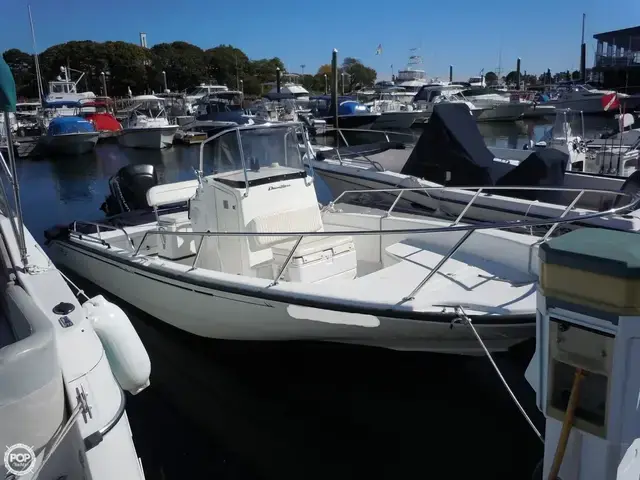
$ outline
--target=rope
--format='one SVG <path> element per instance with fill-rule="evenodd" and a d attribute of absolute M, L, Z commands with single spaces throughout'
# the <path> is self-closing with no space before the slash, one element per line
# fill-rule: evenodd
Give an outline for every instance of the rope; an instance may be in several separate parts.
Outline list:
<path fill-rule="evenodd" d="M 556 480 L 563 460 L 571 431 L 578 402 L 581 383 L 584 377 L 584 371 L 577 367 L 563 423 L 561 432 L 551 468 L 549 473 L 548 480 Z"/>
<path fill-rule="evenodd" d="M 458 322 L 469 327 L 472 331 L 497 374 L 515 404 L 531 428 L 542 443 L 544 444 L 544 439 L 542 435 L 536 427 L 531 419 L 526 412 L 509 386 L 490 353 L 472 323 L 471 319 L 466 314 L 464 310 L 460 305 L 455 308 L 458 317 L 452 321 L 452 325 Z"/>

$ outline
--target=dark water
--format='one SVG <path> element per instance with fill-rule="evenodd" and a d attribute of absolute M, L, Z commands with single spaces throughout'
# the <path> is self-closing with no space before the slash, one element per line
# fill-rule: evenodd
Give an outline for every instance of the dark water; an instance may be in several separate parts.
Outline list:
<path fill-rule="evenodd" d="M 265 343 L 225 342 L 193 337 L 164 324 L 107 294 L 127 311 L 148 350 L 152 361 L 152 386 L 136 397 L 129 396 L 128 411 L 135 441 L 148 479 L 175 479 L 190 478 L 243 479 L 462 478 L 489 476 L 493 479 L 529 478 L 542 453 L 542 446 L 517 411 L 485 357 L 467 358 L 315 343 Z M 100 144 L 94 154 L 73 158 L 18 162 L 26 226 L 43 243 L 43 230 L 53 225 L 100 217 L 99 207 L 108 191 L 107 179 L 128 163 L 154 163 L 165 182 L 190 179 L 198 162 L 198 147 L 176 147 L 160 152 L 120 149 L 117 144 Z M 522 377 L 532 348 L 530 344 L 498 359 L 514 389 L 539 424 L 541 419 L 534 405 L 534 394 Z M 519 125 L 482 125 L 488 144 L 521 148 L 532 128 L 540 136 L 545 124 Z M 317 179 L 320 201 L 328 201 L 328 189 Z M 89 294 L 102 293 L 96 287 L 77 280 Z"/>

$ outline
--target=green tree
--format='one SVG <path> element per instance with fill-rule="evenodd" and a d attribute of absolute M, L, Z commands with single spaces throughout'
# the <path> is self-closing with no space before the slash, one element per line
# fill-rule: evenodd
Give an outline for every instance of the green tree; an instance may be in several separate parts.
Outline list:
<path fill-rule="evenodd" d="M 32 56 L 18 49 L 9 49 L 3 53 L 3 58 L 12 71 L 16 85 L 17 93 L 20 96 L 33 97 L 37 96 L 37 82 L 35 74 L 35 65 Z"/>
<path fill-rule="evenodd" d="M 214 79 L 221 85 L 226 85 L 230 88 L 236 88 L 239 84 L 239 80 L 249 73 L 249 59 L 243 51 L 230 45 L 220 45 L 205 51 L 206 66 L 206 70 L 208 77 Z"/>
<path fill-rule="evenodd" d="M 505 78 L 505 82 L 509 85 L 511 85 L 517 83 L 517 76 L 518 76 L 516 71 L 512 71 L 508 73 Z"/>
<path fill-rule="evenodd" d="M 362 64 L 358 59 L 351 57 L 346 57 L 342 63 L 341 72 L 347 74 L 348 78 L 345 78 L 345 92 L 359 89 L 364 87 L 373 85 L 375 83 L 377 76 L 377 72 L 373 69 Z"/>
<path fill-rule="evenodd" d="M 498 83 L 498 77 L 494 72 L 490 71 L 485 74 L 485 83 L 488 85 L 493 85 Z"/>
<path fill-rule="evenodd" d="M 151 49 L 153 56 L 153 76 L 150 80 L 158 90 L 163 88 L 163 80 L 161 71 L 165 71 L 167 80 L 167 87 L 171 90 L 179 91 L 193 87 L 207 79 L 207 67 L 204 51 L 200 48 L 187 42 L 178 41 L 170 43 L 163 43 L 155 45 Z"/>

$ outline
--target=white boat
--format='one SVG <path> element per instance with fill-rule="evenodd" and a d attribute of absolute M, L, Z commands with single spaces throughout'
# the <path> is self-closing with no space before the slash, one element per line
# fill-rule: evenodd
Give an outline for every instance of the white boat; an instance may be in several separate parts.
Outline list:
<path fill-rule="evenodd" d="M 196 180 L 151 187 L 146 193 L 145 206 L 152 207 L 158 221 L 152 220 L 151 210 L 132 212 L 96 223 L 78 221 L 66 228 L 47 231 L 51 252 L 64 266 L 164 322 L 194 335 L 222 339 L 259 340 L 321 340 L 402 349 L 468 354 L 483 352 L 468 331 L 450 327 L 458 305 L 464 305 L 491 350 L 502 351 L 534 335 L 535 314 L 537 237 L 489 229 L 493 226 L 468 226 L 412 215 L 392 215 L 386 211 L 344 204 L 321 209 L 317 202 L 313 179 L 305 171 L 302 153 L 310 155 L 308 141 L 301 124 L 243 125 L 218 134 L 201 145 L 201 173 Z M 165 213 L 163 205 L 185 204 L 185 208 Z M 301 152 L 298 138 L 306 139 Z"/>
<path fill-rule="evenodd" d="M 380 92 L 377 98 L 365 104 L 371 112 L 381 114 L 376 120 L 370 128 L 378 130 L 393 129 L 409 129 L 416 121 L 421 123 L 427 120 L 429 114 L 425 111 L 414 108 L 412 104 L 408 104 L 399 100 L 401 98 L 406 98 L 407 93 L 400 91 Z"/>
<path fill-rule="evenodd" d="M 471 102 L 461 96 L 460 93 L 467 88 L 462 85 L 443 82 L 425 85 L 419 90 L 414 99 L 414 102 L 420 110 L 425 111 L 429 116 L 433 112 L 434 106 L 441 103 L 458 103 L 466 105 L 474 118 L 478 119 L 485 109 L 478 107 Z"/>
<path fill-rule="evenodd" d="M 310 162 L 315 172 L 322 177 L 335 198 L 348 191 L 363 190 L 362 198 L 372 203 L 386 205 L 396 201 L 400 207 L 457 218 L 461 214 L 474 221 L 501 221 L 528 218 L 541 219 L 558 217 L 569 209 L 579 216 L 576 225 L 602 227 L 623 230 L 640 231 L 640 211 L 628 211 L 622 208 L 633 199 L 640 188 L 638 175 L 628 178 L 604 176 L 566 171 L 569 161 L 567 153 L 559 150 L 568 146 L 550 144 L 536 151 L 488 148 L 464 106 L 444 103 L 437 106 L 415 147 L 387 141 L 374 144 L 318 151 Z M 400 187 L 413 188 L 398 201 L 395 196 L 371 191 Z M 587 218 L 591 213 L 608 211 L 615 206 L 617 211 L 603 216 Z M 531 190 L 525 193 L 518 187 L 527 187 Z M 396 133 L 391 139 L 401 138 Z"/>
<path fill-rule="evenodd" d="M 170 125 L 164 106 L 164 99 L 158 97 L 154 95 L 143 95 L 132 98 L 132 102 L 134 106 L 131 110 L 129 117 L 122 122 L 123 128 L 117 136 L 119 144 L 126 147 L 152 149 L 161 149 L 169 147 L 173 144 L 173 140 L 179 125 Z"/>
<path fill-rule="evenodd" d="M 56 110 L 58 115 L 67 116 L 74 116 L 78 108 L 74 105 L 85 100 L 92 100 L 96 98 L 95 94 L 91 91 L 85 92 L 78 92 L 77 86 L 84 76 L 82 72 L 79 78 L 74 81 L 71 76 L 69 67 L 60 66 L 61 74 L 53 81 L 49 82 L 49 93 L 45 96 L 44 108 L 51 108 Z"/>
<path fill-rule="evenodd" d="M 79 295 L 84 295 L 55 267 L 24 225 L 21 210 L 16 164 L 13 149 L 8 149 L 8 165 L 0 153 L 0 170 L 13 186 L 13 202 L 9 202 L 5 189 L 0 186 L 0 261 L 3 266 L 0 315 L 0 443 L 4 452 L 4 462 L 0 469 L 1 478 L 57 479 L 88 478 L 99 480 L 125 479 L 144 480 L 144 473 L 136 452 L 125 408 L 125 389 L 136 395 L 149 385 L 150 364 L 148 356 L 135 330 L 122 310 L 99 296 L 80 302 L 70 287 Z M 15 106 L 15 89 L 7 65 L 0 58 L 0 111 Z"/>
<path fill-rule="evenodd" d="M 185 106 L 186 112 L 190 115 L 196 115 L 196 104 L 202 99 L 212 94 L 228 91 L 228 87 L 224 85 L 210 84 L 201 83 L 199 86 L 192 89 L 185 95 Z"/>
<path fill-rule="evenodd" d="M 610 90 L 599 90 L 587 84 L 576 84 L 574 85 L 562 86 L 557 89 L 557 96 L 548 103 L 555 106 L 560 109 L 571 109 L 575 111 L 581 111 L 586 114 L 595 114 L 604 113 L 606 104 L 604 97 L 612 97 L 616 95 L 620 101 L 630 96 Z"/>
<path fill-rule="evenodd" d="M 532 106 L 532 102 L 520 100 L 517 95 L 507 95 L 498 91 L 485 88 L 472 88 L 461 91 L 459 95 L 477 107 L 483 109 L 478 118 L 478 121 L 514 121 L 522 118 L 525 112 Z"/>

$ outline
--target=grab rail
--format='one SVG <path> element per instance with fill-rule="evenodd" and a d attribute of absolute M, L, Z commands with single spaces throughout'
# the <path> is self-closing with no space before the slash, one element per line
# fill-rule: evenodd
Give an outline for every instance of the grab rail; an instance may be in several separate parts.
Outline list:
<path fill-rule="evenodd" d="M 640 205 L 640 195 L 606 190 L 550 187 L 440 187 L 398 188 L 345 191 L 328 205 L 332 208 L 345 194 L 370 192 L 399 193 L 396 199 L 384 215 L 388 217 L 404 193 L 408 191 L 419 191 L 456 189 L 461 190 L 478 190 L 452 224 L 441 227 L 393 229 L 387 230 L 356 230 L 297 232 L 206 232 L 170 231 L 158 229 L 145 231 L 137 248 L 125 228 L 93 222 L 74 222 L 71 233 L 81 236 L 87 236 L 91 238 L 91 234 L 81 234 L 76 227 L 83 224 L 96 226 L 100 241 L 104 242 L 100 235 L 100 227 L 122 231 L 131 244 L 133 256 L 138 256 L 149 235 L 175 235 L 183 237 L 200 237 L 200 242 L 189 272 L 195 269 L 206 237 L 246 237 L 265 236 L 296 237 L 297 239 L 269 287 L 277 285 L 287 269 L 297 249 L 305 237 L 327 236 L 390 235 L 406 234 L 465 232 L 462 236 L 425 277 L 400 303 L 412 300 L 419 291 L 459 249 L 475 231 L 495 229 L 497 230 L 551 225 L 545 236 L 531 246 L 545 243 L 558 225 L 573 222 L 577 220 L 583 221 L 593 218 L 603 217 L 636 208 Z M 540 220 L 524 219 L 478 224 L 459 224 L 459 222 L 478 197 L 485 189 L 506 190 L 532 190 L 577 192 L 576 196 L 558 217 Z M 589 192 L 628 197 L 630 203 L 603 211 L 568 216 L 582 196 Z"/>
<path fill-rule="evenodd" d="M 577 195 L 569 206 L 569 209 L 573 208 L 580 198 L 586 193 L 593 193 L 620 196 L 624 196 L 630 198 L 630 203 L 625 205 L 594 214 L 596 217 L 609 215 L 628 210 L 637 204 L 640 197 L 625 192 L 600 189 L 537 186 L 533 187 L 523 186 L 463 186 L 447 187 L 439 186 L 437 187 L 395 188 L 377 189 L 367 189 L 345 190 L 332 201 L 324 208 L 331 208 L 336 204 L 346 195 L 351 194 L 374 193 L 395 193 L 399 192 L 398 197 L 402 196 L 406 191 L 447 191 L 451 190 L 472 191 L 477 190 L 473 196 L 456 219 L 452 225 L 456 225 L 481 194 L 490 195 L 485 190 L 503 190 L 512 191 L 516 190 L 529 191 L 543 191 L 576 192 Z M 388 217 L 397 204 L 399 199 L 397 198 L 386 213 Z M 591 218 L 595 218 L 589 215 L 581 215 L 580 219 Z M 558 219 L 564 218 L 561 215 Z M 636 198 L 636 202 L 632 201 Z"/>
<path fill-rule="evenodd" d="M 129 242 L 132 248 L 135 248 L 135 245 L 128 232 L 122 227 L 96 222 L 86 221 L 73 221 L 73 233 L 90 236 L 92 234 L 83 234 L 77 231 L 77 226 L 80 225 L 95 226 L 97 231 L 96 232 L 98 235 L 98 239 L 102 240 L 100 228 L 107 228 L 111 230 L 117 230 L 122 231 Z"/>
<path fill-rule="evenodd" d="M 200 237 L 200 242 L 193 262 L 189 271 L 196 269 L 205 238 L 212 237 L 229 237 L 233 236 L 244 237 L 264 236 L 297 237 L 296 241 L 289 252 L 273 281 L 268 287 L 277 285 L 287 269 L 297 249 L 305 237 L 328 236 L 352 236 L 365 235 L 438 233 L 465 232 L 462 236 L 413 290 L 410 294 L 403 298 L 402 303 L 414 299 L 416 295 L 433 276 L 437 274 L 443 265 L 453 256 L 475 231 L 495 229 L 499 230 L 526 227 L 553 225 L 543 238 L 531 245 L 532 247 L 545 242 L 558 225 L 568 223 L 615 214 L 621 211 L 636 207 L 640 204 L 640 195 L 632 195 L 625 192 L 614 192 L 603 190 L 591 190 L 593 191 L 621 195 L 629 198 L 630 202 L 622 207 L 615 207 L 605 211 L 572 216 L 568 216 L 579 199 L 589 189 L 566 189 L 580 192 L 571 204 L 567 206 L 560 216 L 555 218 L 539 220 L 524 219 L 482 224 L 458 224 L 459 218 L 452 224 L 441 227 L 392 229 L 388 230 L 351 230 L 333 231 L 293 232 L 192 232 L 183 231 L 176 232 L 157 229 L 145 231 L 137 247 L 132 252 L 134 256 L 138 256 L 149 235 L 177 235 L 183 237 Z M 398 199 L 405 191 L 418 190 L 425 190 L 425 187 L 416 189 L 382 189 L 377 191 L 399 191 Z M 480 192 L 477 192 L 468 204 L 465 211 L 469 208 Z M 544 190 L 553 190 L 558 188 L 545 186 Z M 133 245 L 127 232 L 121 229 Z M 520 187 L 526 189 L 535 189 L 532 187 Z M 439 190 L 443 187 L 432 187 Z M 469 189 L 474 187 L 465 187 Z"/>

